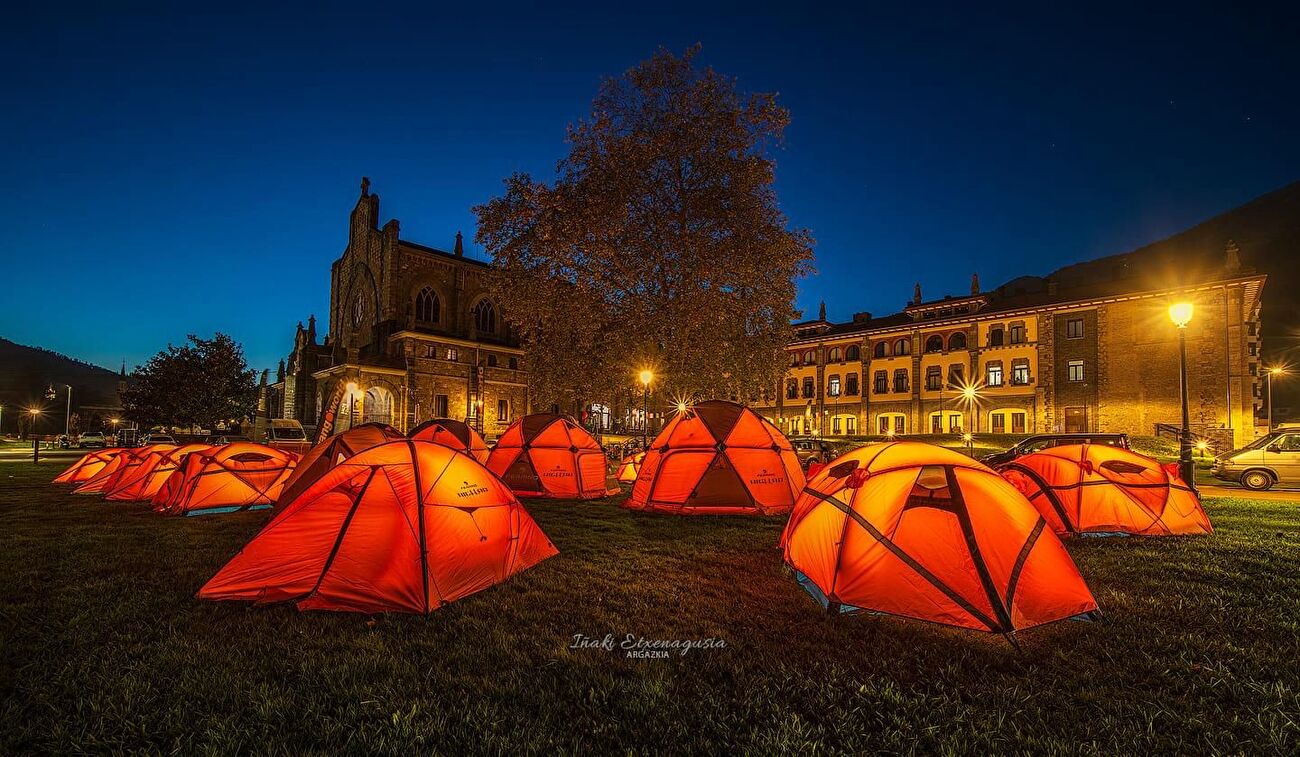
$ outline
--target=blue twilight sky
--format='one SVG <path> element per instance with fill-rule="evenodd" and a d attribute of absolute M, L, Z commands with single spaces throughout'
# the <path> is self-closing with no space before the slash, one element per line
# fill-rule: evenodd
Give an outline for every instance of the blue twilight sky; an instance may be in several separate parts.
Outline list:
<path fill-rule="evenodd" d="M 1279 3 L 1250 10 L 1201 11 L 1184 2 L 1165 10 L 1038 3 L 1015 9 L 904 5 L 637 5 L 409 4 L 57 3 L 9 5 L 0 52 L 0 180 L 6 190 L 0 208 L 0 336 L 114 367 L 124 358 L 130 367 L 187 333 L 225 330 L 243 342 L 254 366 L 271 366 L 290 346 L 295 322 L 327 311 L 329 263 L 343 250 L 347 217 L 363 174 L 371 177 L 386 217 L 399 217 L 404 238 L 449 249 L 457 229 L 473 238 L 472 206 L 498 193 L 502 177 L 522 169 L 548 179 L 564 150 L 565 125 L 584 115 L 601 77 L 619 73 L 662 45 L 677 51 L 700 41 L 704 62 L 738 78 L 742 90 L 778 92 L 794 118 L 777 158 L 780 201 L 794 223 L 814 231 L 819 274 L 801 283 L 799 303 L 810 316 L 824 298 L 831 318 L 897 311 L 920 280 L 927 298 L 965 291 L 976 269 L 985 285 L 1151 242 L 1300 177 L 1300 116 L 1295 13 Z"/>

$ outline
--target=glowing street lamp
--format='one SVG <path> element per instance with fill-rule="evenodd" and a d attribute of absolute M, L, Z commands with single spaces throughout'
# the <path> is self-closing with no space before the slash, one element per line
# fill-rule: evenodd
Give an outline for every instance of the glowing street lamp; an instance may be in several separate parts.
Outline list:
<path fill-rule="evenodd" d="M 1274 376 L 1286 375 L 1286 371 L 1283 367 L 1275 366 L 1268 369 L 1266 373 L 1267 381 L 1267 391 L 1268 395 L 1267 402 L 1267 412 L 1268 428 L 1271 433 L 1273 427 L 1273 419 L 1272 396 L 1273 396 L 1272 383 Z"/>
<path fill-rule="evenodd" d="M 1189 302 L 1179 302 L 1170 305 L 1168 312 L 1171 320 L 1178 330 L 1179 348 L 1179 361 L 1180 395 L 1182 423 L 1180 438 L 1179 468 L 1183 479 L 1188 485 L 1194 487 L 1193 478 L 1192 445 L 1190 427 L 1186 346 L 1186 328 L 1193 316 L 1194 306 Z"/>
<path fill-rule="evenodd" d="M 654 378 L 653 372 L 648 369 L 642 369 L 639 374 L 639 378 L 643 386 L 643 450 L 648 449 L 648 428 L 649 424 L 648 411 L 648 397 L 649 387 Z"/>
<path fill-rule="evenodd" d="M 34 407 L 27 409 L 31 419 L 31 430 L 33 445 L 33 463 L 39 463 L 39 439 L 36 433 L 36 425 L 42 411 L 39 408 Z"/>

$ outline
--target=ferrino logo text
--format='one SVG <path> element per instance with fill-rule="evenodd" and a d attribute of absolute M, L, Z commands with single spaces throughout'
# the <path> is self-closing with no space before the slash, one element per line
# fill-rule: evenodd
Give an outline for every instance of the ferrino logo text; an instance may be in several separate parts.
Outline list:
<path fill-rule="evenodd" d="M 773 473 L 768 471 L 763 467 L 755 476 L 749 480 L 749 484 L 760 485 L 782 484 L 785 483 L 785 477 L 778 473 Z"/>
<path fill-rule="evenodd" d="M 557 465 L 554 469 L 541 473 L 542 477 L 553 478 L 570 478 L 574 475 L 571 471 L 563 470 Z"/>
<path fill-rule="evenodd" d="M 465 481 L 461 487 L 457 491 L 456 496 L 460 498 L 465 498 L 479 495 L 487 493 L 489 489 L 481 485 L 476 485 L 469 482 Z"/>

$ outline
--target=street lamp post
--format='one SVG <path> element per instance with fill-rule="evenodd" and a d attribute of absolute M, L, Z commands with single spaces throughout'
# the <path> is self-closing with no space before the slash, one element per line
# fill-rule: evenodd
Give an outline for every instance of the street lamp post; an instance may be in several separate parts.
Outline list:
<path fill-rule="evenodd" d="M 1268 432 L 1273 430 L 1272 382 L 1274 375 L 1281 375 L 1285 373 L 1285 369 L 1275 366 L 1268 369 L 1266 374 L 1267 380 L 1267 410 Z"/>
<path fill-rule="evenodd" d="M 649 387 L 654 377 L 653 372 L 648 369 L 642 369 L 639 374 L 639 378 L 643 386 L 643 451 L 648 449 L 648 428 L 649 424 L 648 409 L 648 397 Z"/>
<path fill-rule="evenodd" d="M 35 408 L 30 408 L 29 413 L 31 417 L 31 430 L 33 445 L 33 463 L 39 463 L 39 438 L 36 432 L 36 425 L 42 410 Z"/>
<path fill-rule="evenodd" d="M 1186 345 L 1186 327 L 1192 318 L 1194 310 L 1193 304 L 1189 302 L 1180 302 L 1169 306 L 1169 317 L 1178 330 L 1179 348 L 1179 365 L 1181 420 L 1179 467 L 1182 478 L 1189 486 L 1193 485 L 1193 467 L 1189 409 Z"/>

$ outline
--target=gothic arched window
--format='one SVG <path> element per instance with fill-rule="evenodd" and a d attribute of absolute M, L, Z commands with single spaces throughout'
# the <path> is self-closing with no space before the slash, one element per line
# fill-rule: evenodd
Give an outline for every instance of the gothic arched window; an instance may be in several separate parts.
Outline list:
<path fill-rule="evenodd" d="M 363 322 L 365 313 L 365 299 L 364 292 L 358 291 L 354 297 L 352 313 L 352 324 L 354 328 L 360 328 Z"/>
<path fill-rule="evenodd" d="M 485 299 L 480 301 L 473 310 L 473 320 L 476 330 L 481 333 L 495 334 L 496 330 L 496 312 L 494 307 L 491 302 Z"/>
<path fill-rule="evenodd" d="M 437 323 L 440 319 L 440 303 L 437 294 L 429 287 L 424 287 L 417 295 L 415 301 L 415 317 L 417 321 L 428 323 Z"/>

